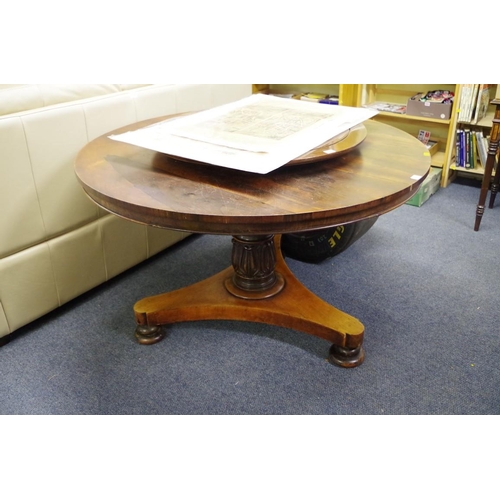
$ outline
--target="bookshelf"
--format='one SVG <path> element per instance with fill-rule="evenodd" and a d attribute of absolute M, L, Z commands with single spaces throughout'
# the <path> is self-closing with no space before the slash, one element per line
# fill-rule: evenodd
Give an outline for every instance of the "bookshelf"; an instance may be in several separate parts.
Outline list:
<path fill-rule="evenodd" d="M 296 95 L 310 92 L 311 93 L 325 94 L 338 96 L 339 100 L 339 104 L 347 106 L 358 106 L 358 89 L 359 85 L 347 84 L 253 84 L 253 93 L 262 93 L 284 95 Z"/>
<path fill-rule="evenodd" d="M 425 94 L 429 91 L 436 90 L 446 90 L 454 93 L 455 97 L 451 110 L 450 118 L 445 119 L 408 115 L 404 113 L 379 112 L 373 119 L 396 127 L 405 131 L 414 137 L 418 137 L 420 129 L 430 132 L 430 140 L 438 143 L 437 150 L 431 157 L 431 166 L 444 169 L 440 184 L 444 187 L 451 183 L 450 168 L 455 152 L 456 108 L 457 96 L 460 91 L 460 85 L 456 84 L 364 84 L 359 86 L 358 92 L 357 105 L 362 106 L 371 105 L 377 102 L 406 105 L 409 99 L 419 93 Z"/>
<path fill-rule="evenodd" d="M 436 89 L 453 91 L 455 95 L 450 118 L 445 120 L 424 118 L 415 116 L 381 112 L 374 119 L 383 121 L 406 131 L 412 135 L 417 136 L 420 129 L 431 131 L 431 140 L 437 141 L 439 145 L 438 150 L 432 157 L 431 162 L 432 166 L 442 168 L 443 172 L 440 186 L 445 187 L 451 183 L 457 175 L 482 177 L 485 168 L 477 161 L 474 169 L 457 166 L 456 156 L 457 150 L 457 131 L 466 128 L 473 130 L 481 130 L 485 138 L 489 135 L 492 125 L 492 121 L 495 109 L 490 103 L 486 116 L 476 123 L 463 123 L 459 120 L 462 95 L 467 89 L 468 84 L 366 84 L 359 87 L 357 105 L 364 105 L 378 101 L 404 104 L 411 97 L 420 92 L 424 93 Z M 489 90 L 490 102 L 498 91 L 498 85 L 494 84 Z"/>
<path fill-rule="evenodd" d="M 469 119 L 462 118 L 461 109 L 463 104 L 466 99 L 459 101 L 459 105 L 457 111 L 457 116 L 456 141 L 459 142 L 459 134 L 461 131 L 476 134 L 479 132 L 484 138 L 488 138 L 491 132 L 495 110 L 495 106 L 490 103 L 499 91 L 499 87 L 496 83 L 490 86 L 487 99 L 488 104 L 485 116 L 478 120 L 474 120 L 474 114 L 470 114 Z M 485 143 L 486 153 L 483 148 L 483 158 L 481 162 L 480 153 L 474 152 L 475 157 L 470 168 L 460 165 L 457 152 L 450 165 L 450 170 L 457 175 L 480 178 L 484 175 L 485 169 L 485 164 L 488 147 L 488 141 Z M 461 98 L 466 94 L 466 89 L 470 86 L 464 83 L 461 87 Z M 477 104 L 476 96 L 475 93 L 469 101 Z"/>
<path fill-rule="evenodd" d="M 410 98 L 419 93 L 425 94 L 429 91 L 436 90 L 447 90 L 453 92 L 455 96 L 451 108 L 450 117 L 445 119 L 410 115 L 403 113 L 381 111 L 372 119 L 383 122 L 405 131 L 414 137 L 418 137 L 420 130 L 431 132 L 430 140 L 438 143 L 437 150 L 431 154 L 431 165 L 442 169 L 441 186 L 446 187 L 452 182 L 456 175 L 477 175 L 482 176 L 484 169 L 479 165 L 474 169 L 458 168 L 455 160 L 457 129 L 463 128 L 465 124 L 458 122 L 460 98 L 462 90 L 467 86 L 463 84 L 447 84 L 253 84 L 253 93 L 259 92 L 286 95 L 310 92 L 339 95 L 339 104 L 349 106 L 366 106 L 378 102 L 396 104 L 405 106 Z M 474 129 L 481 129 L 486 137 L 491 129 L 494 112 L 494 106 L 490 105 L 486 116 L 474 125 Z M 491 100 L 499 90 L 497 85 L 493 85 L 490 91 Z"/>

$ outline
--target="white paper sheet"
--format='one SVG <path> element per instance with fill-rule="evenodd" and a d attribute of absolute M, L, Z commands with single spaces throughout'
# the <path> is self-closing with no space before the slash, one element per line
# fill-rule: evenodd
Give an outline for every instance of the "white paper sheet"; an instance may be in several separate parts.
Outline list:
<path fill-rule="evenodd" d="M 110 136 L 111 139 L 135 145 L 174 156 L 234 169 L 264 174 L 274 170 L 377 114 L 377 110 L 315 103 L 260 94 L 256 94 L 238 101 L 190 115 L 164 121 L 133 131 Z"/>

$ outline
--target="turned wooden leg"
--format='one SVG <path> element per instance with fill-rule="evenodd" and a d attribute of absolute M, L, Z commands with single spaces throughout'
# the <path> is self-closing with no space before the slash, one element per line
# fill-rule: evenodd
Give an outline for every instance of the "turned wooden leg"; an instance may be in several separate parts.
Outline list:
<path fill-rule="evenodd" d="M 484 211 L 486 199 L 488 192 L 491 187 L 491 192 L 489 208 L 492 208 L 494 203 L 498 187 L 500 171 L 497 165 L 497 167 L 492 186 L 491 183 L 492 175 L 499 143 L 500 115 L 500 106 L 497 106 L 497 108 L 493 122 L 494 123 L 490 139 L 486 164 L 482 182 L 479 202 L 476 211 L 476 217 L 474 230 L 478 232 Z"/>
<path fill-rule="evenodd" d="M 481 221 L 484 214 L 486 200 L 488 192 L 490 188 L 492 167 L 490 163 L 490 158 L 489 158 L 483 177 L 482 182 L 479 201 L 476 210 L 476 216 L 475 220 L 474 231 L 478 231 L 480 227 Z"/>
<path fill-rule="evenodd" d="M 488 149 L 488 154 L 485 169 L 485 175 L 488 175 L 488 183 L 489 185 L 491 175 L 496 162 L 496 157 L 500 140 L 500 101 L 495 98 L 494 103 L 496 107 L 494 117 L 492 121 L 493 123 L 491 131 Z M 500 169 L 497 164 L 492 184 L 487 186 L 491 188 L 491 192 L 489 204 L 489 208 L 493 208 L 496 196 L 499 189 Z"/>
<path fill-rule="evenodd" d="M 495 173 L 491 186 L 491 190 L 489 203 L 489 207 L 490 209 L 494 207 L 495 199 L 497 194 L 499 190 L 500 178 L 500 169 L 498 165 L 497 164 Z M 497 150 L 498 148 L 498 143 L 496 146 Z"/>
<path fill-rule="evenodd" d="M 484 214 L 484 208 L 485 210 L 484 204 L 478 204 L 476 208 L 476 216 L 475 220 L 474 231 L 478 231 L 480 227 L 481 221 Z"/>
<path fill-rule="evenodd" d="M 496 105 L 495 114 L 493 120 L 493 125 L 491 131 L 488 153 L 487 164 L 490 163 L 492 169 L 496 161 L 496 157 L 500 141 L 500 102 L 496 98 L 495 107 Z M 500 173 L 500 167 L 497 163 L 495 173 L 491 189 L 489 208 L 493 208 L 496 195 L 499 189 Z"/>

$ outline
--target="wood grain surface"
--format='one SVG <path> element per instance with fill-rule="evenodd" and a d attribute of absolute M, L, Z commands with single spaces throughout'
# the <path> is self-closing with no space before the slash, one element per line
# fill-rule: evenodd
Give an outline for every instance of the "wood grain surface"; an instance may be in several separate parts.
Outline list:
<path fill-rule="evenodd" d="M 82 149 L 76 160 L 75 172 L 86 193 L 99 205 L 111 212 L 128 219 L 154 226 L 198 233 L 223 234 L 278 234 L 316 229 L 352 222 L 385 213 L 397 207 L 413 196 L 429 171 L 430 157 L 425 146 L 415 138 L 391 126 L 369 120 L 364 124 L 367 130 L 367 137 L 358 147 L 339 157 L 315 163 L 288 165 L 264 175 L 173 159 L 164 154 L 109 139 L 108 135 L 138 128 L 168 118 L 164 117 L 128 126 L 95 139 Z"/>

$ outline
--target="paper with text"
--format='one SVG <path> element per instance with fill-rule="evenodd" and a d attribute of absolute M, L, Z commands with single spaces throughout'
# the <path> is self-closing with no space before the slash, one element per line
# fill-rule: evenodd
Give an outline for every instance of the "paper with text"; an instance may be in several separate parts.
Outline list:
<path fill-rule="evenodd" d="M 260 94 L 256 94 L 244 99 L 208 110 L 181 117 L 170 119 L 133 131 L 110 136 L 111 139 L 135 145 L 167 154 L 187 159 L 235 169 L 264 174 L 276 169 L 377 114 L 377 110 L 315 103 Z"/>

